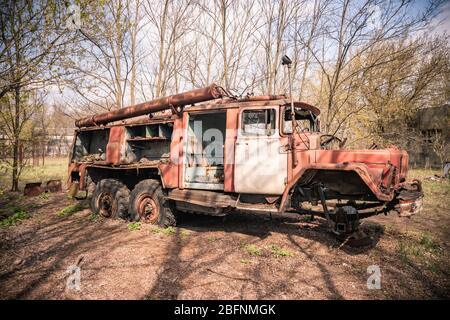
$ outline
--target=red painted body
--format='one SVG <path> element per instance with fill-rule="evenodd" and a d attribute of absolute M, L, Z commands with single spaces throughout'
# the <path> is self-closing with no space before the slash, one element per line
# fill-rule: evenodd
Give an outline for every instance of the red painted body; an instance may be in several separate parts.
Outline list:
<path fill-rule="evenodd" d="M 238 156 L 236 150 L 243 110 L 254 108 L 260 109 L 273 108 L 277 113 L 276 131 L 273 140 L 280 145 L 279 152 L 286 155 L 286 172 L 279 172 L 286 176 L 283 191 L 276 194 L 259 193 L 267 198 L 275 198 L 277 211 L 281 212 L 286 211 L 288 200 L 294 196 L 298 185 L 308 185 L 305 176 L 310 175 L 317 177 L 325 177 L 330 189 L 334 192 L 345 190 L 335 198 L 349 199 L 353 196 L 363 199 L 368 197 L 381 203 L 388 203 L 394 201 L 396 194 L 405 185 L 408 169 L 408 152 L 393 147 L 379 150 L 328 150 L 321 147 L 319 132 L 305 132 L 297 134 L 284 134 L 281 129 L 284 110 L 289 107 L 290 101 L 282 96 L 259 96 L 239 100 L 225 99 L 188 107 L 178 113 L 166 114 L 160 117 L 132 119 L 99 127 L 99 130 L 109 129 L 109 137 L 104 160 L 80 161 L 72 154 L 69 166 L 69 184 L 78 180 L 81 191 L 86 188 L 86 177 L 96 170 L 96 175 L 113 175 L 119 179 L 127 174 L 134 176 L 127 181 L 131 189 L 134 183 L 151 175 L 159 177 L 162 185 L 168 194 L 172 191 L 190 189 L 202 191 L 202 187 L 189 187 L 186 175 L 186 159 L 189 119 L 196 115 L 226 113 L 226 131 L 223 142 L 223 186 L 213 189 L 214 193 L 235 196 L 251 192 L 237 192 L 236 163 Z M 173 125 L 168 158 L 163 158 L 145 162 L 135 161 L 128 158 L 127 132 L 137 125 L 155 125 L 160 123 Z M 91 126 L 100 121 L 105 124 L 112 120 L 123 119 L 123 115 L 143 114 L 142 108 L 129 107 L 126 112 L 104 114 L 78 121 L 77 125 L 85 125 L 90 128 L 77 129 L 77 136 L 96 129 Z M 317 117 L 320 113 L 318 109 L 305 103 L 296 102 L 294 107 L 310 112 Z M 149 103 L 152 107 L 146 111 L 162 110 L 164 106 L 173 109 L 169 99 L 164 99 L 161 105 Z M 346 179 L 347 173 L 351 173 L 351 177 L 359 177 L 358 186 L 351 186 L 351 181 Z M 208 93 L 203 97 L 207 100 L 216 97 Z M 149 143 L 145 148 L 152 149 L 156 144 Z M 268 155 L 265 164 L 269 164 L 272 158 Z M 190 202 L 189 195 L 184 195 L 185 201 Z M 358 194 L 358 188 L 368 190 Z M 203 168 L 199 165 L 200 169 L 210 170 L 208 166 Z M 214 208 L 215 202 L 208 205 Z"/>

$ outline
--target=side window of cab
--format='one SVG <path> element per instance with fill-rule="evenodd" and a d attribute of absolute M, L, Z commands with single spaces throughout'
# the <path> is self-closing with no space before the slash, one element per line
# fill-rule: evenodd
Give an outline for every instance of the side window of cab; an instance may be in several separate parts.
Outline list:
<path fill-rule="evenodd" d="M 269 136 L 273 135 L 275 133 L 276 125 L 276 114 L 275 109 L 272 108 L 268 109 L 249 109 L 243 110 L 242 114 L 241 123 L 241 129 L 242 135 L 251 136 L 260 136 L 264 135 Z"/>

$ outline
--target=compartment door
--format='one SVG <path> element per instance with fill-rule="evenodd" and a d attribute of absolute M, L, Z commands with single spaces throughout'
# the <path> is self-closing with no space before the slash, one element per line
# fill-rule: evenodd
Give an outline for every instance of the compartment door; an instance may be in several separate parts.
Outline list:
<path fill-rule="evenodd" d="M 121 126 L 111 127 L 109 134 L 109 139 L 108 143 L 106 147 L 106 162 L 110 164 L 119 164 L 121 159 L 122 149 L 124 149 L 124 141 L 125 127 Z"/>

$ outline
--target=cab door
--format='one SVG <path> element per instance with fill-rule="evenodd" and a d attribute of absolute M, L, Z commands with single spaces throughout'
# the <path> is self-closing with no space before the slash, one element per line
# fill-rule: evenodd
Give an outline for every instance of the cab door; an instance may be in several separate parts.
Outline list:
<path fill-rule="evenodd" d="M 287 179 L 287 152 L 285 147 L 282 143 L 278 128 L 278 122 L 279 112 L 278 107 L 245 107 L 240 110 L 239 117 L 239 124 L 235 152 L 234 188 L 237 193 L 265 194 L 270 195 L 279 195 L 283 193 Z"/>

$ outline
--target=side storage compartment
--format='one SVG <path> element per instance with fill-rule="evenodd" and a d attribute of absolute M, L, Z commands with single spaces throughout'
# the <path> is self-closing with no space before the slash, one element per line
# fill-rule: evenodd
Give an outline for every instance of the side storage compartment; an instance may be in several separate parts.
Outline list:
<path fill-rule="evenodd" d="M 102 129 L 88 130 L 82 131 L 78 131 L 73 151 L 72 160 L 79 162 L 106 161 L 106 150 L 109 139 L 110 132 L 110 128 L 104 128 Z"/>
<path fill-rule="evenodd" d="M 158 124 L 153 124 L 129 126 L 126 127 L 125 138 L 126 142 L 125 147 L 125 162 L 130 163 L 139 162 L 143 163 L 148 162 L 164 160 L 164 159 L 169 160 L 170 154 L 170 145 L 173 128 L 173 123 L 160 123 Z"/>

